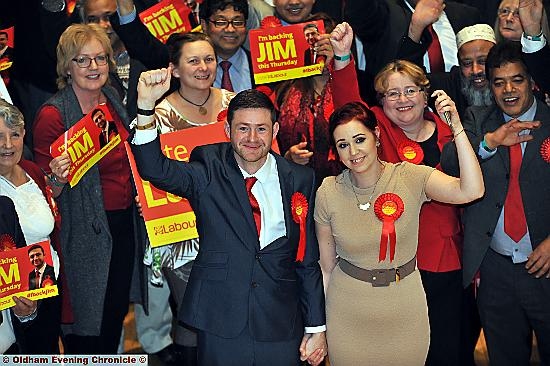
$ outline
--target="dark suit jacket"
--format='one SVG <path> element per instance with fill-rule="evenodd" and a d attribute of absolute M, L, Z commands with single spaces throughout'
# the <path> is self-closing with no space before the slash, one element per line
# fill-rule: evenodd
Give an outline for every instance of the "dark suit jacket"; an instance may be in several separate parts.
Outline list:
<path fill-rule="evenodd" d="M 480 159 L 486 190 L 483 198 L 465 207 L 463 218 L 464 230 L 463 279 L 465 287 L 471 282 L 481 263 L 487 251 L 505 200 L 509 183 L 509 147 L 499 146 L 495 155 L 485 160 Z M 542 102 L 537 99 L 537 111 L 534 119 L 542 122 L 541 127 L 530 132 L 534 138 L 527 143 L 522 162 L 520 173 L 520 185 L 526 218 L 533 249 L 543 240 L 550 236 L 550 164 L 542 159 L 540 151 L 542 143 L 550 137 L 550 109 Z M 464 125 L 475 151 L 479 150 L 479 145 L 485 133 L 493 131 L 504 123 L 502 112 L 496 107 L 472 107 L 467 110 Z M 449 143 L 444 147 L 441 158 L 443 170 L 456 174 L 458 170 L 458 166 L 455 143 Z"/>
<path fill-rule="evenodd" d="M 303 335 L 303 326 L 317 326 L 325 324 L 324 299 L 317 241 L 315 236 L 313 217 L 315 189 L 314 172 L 310 169 L 290 162 L 275 154 L 281 189 L 287 235 L 276 240 L 261 250 L 252 213 L 242 175 L 236 162 L 231 144 L 223 143 L 194 148 L 189 164 L 168 159 L 161 154 L 158 137 L 154 142 L 139 146 L 132 145 L 140 175 L 161 189 L 188 198 L 195 212 L 200 240 L 200 249 L 191 273 L 181 308 L 181 320 L 199 329 L 222 337 L 233 338 L 240 334 L 245 326 L 249 327 L 252 337 L 259 341 L 277 341 L 297 339 Z M 290 204 L 291 196 L 296 192 L 302 192 L 308 200 L 306 255 L 302 263 L 295 261 L 299 237 L 299 225 L 292 220 Z"/>
<path fill-rule="evenodd" d="M 36 274 L 34 270 L 29 273 L 29 290 L 32 290 L 42 288 L 45 279 L 50 278 L 53 282 L 53 284 L 56 284 L 56 279 L 54 269 L 53 267 L 47 264 L 41 276 L 40 283 L 37 287 L 36 278 Z"/>
<path fill-rule="evenodd" d="M 353 28 L 356 35 L 360 38 L 364 45 L 365 52 L 367 73 L 372 81 L 377 73 L 388 63 L 397 57 L 400 44 L 405 36 L 407 39 L 409 25 L 411 20 L 412 13 L 403 0 L 347 0 L 345 7 L 345 17 Z M 469 6 L 451 1 L 446 1 L 445 12 L 453 29 L 455 34 L 465 27 L 479 23 L 480 16 L 477 10 Z M 430 44 L 432 39 L 427 30 L 422 33 L 421 41 L 426 47 Z M 371 88 L 369 95 L 373 93 L 372 85 L 360 85 L 361 88 Z"/>

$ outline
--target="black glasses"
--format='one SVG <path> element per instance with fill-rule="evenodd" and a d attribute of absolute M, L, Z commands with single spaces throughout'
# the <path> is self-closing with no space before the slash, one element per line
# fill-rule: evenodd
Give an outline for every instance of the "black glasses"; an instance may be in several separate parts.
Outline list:
<path fill-rule="evenodd" d="M 505 8 L 501 8 L 503 9 L 498 9 L 497 14 L 501 17 L 506 18 L 511 14 L 512 14 L 514 18 L 519 18 L 519 9 L 511 10 L 513 9 Z"/>
<path fill-rule="evenodd" d="M 390 90 L 387 92 L 383 94 L 387 100 L 391 101 L 395 101 L 399 99 L 403 94 L 406 98 L 411 99 L 417 96 L 423 89 L 419 87 L 407 87 L 402 91 L 404 92 L 401 92 L 397 90 Z"/>
<path fill-rule="evenodd" d="M 97 66 L 102 66 L 107 64 L 109 59 L 109 55 L 97 55 L 96 57 L 82 56 L 78 56 L 72 59 L 72 61 L 76 62 L 77 66 L 81 68 L 86 68 L 90 66 L 91 65 L 91 61 L 94 60 Z"/>
<path fill-rule="evenodd" d="M 245 27 L 246 23 L 246 21 L 242 19 L 238 19 L 228 20 L 222 19 L 214 20 L 208 19 L 209 22 L 213 24 L 217 28 L 225 28 L 229 26 L 230 24 L 235 28 L 240 28 Z"/>

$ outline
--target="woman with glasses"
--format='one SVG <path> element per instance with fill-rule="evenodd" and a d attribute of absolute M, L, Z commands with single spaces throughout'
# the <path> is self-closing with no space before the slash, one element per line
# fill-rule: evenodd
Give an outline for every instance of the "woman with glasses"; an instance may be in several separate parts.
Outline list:
<path fill-rule="evenodd" d="M 415 342 L 418 352 L 416 361 L 401 361 L 394 364 L 424 364 L 424 357 L 427 365 L 459 365 L 460 337 L 460 319 L 462 298 L 460 250 L 462 239 L 458 208 L 437 201 L 440 196 L 430 194 L 426 185 L 426 194 L 434 200 L 423 205 L 416 222 L 407 233 L 412 239 L 408 254 L 395 264 L 382 261 L 377 265 L 370 261 L 370 268 L 396 268 L 403 265 L 415 255 L 425 293 L 420 290 L 421 298 L 411 295 L 411 309 L 415 309 L 414 316 L 403 314 L 396 307 L 387 322 L 376 323 L 381 335 L 398 353 L 402 343 L 386 334 L 394 334 L 383 330 L 384 324 L 401 324 L 412 327 L 408 322 L 416 323 L 417 328 L 403 333 L 409 335 L 403 343 Z M 385 190 L 375 185 L 386 181 L 388 165 L 395 174 L 394 167 L 405 161 L 432 170 L 439 167 L 440 154 L 444 144 L 454 138 L 459 139 L 469 145 L 462 128 L 453 103 L 443 91 L 436 91 L 432 96 L 436 98 L 439 115 L 444 117 L 443 110 L 447 111 L 449 121 L 444 121 L 438 115 L 426 110 L 429 82 L 421 68 L 409 62 L 399 60 L 390 63 L 375 76 L 375 87 L 381 105 L 370 107 L 378 122 L 376 141 L 378 157 L 391 165 L 380 162 L 373 177 L 365 183 L 355 180 L 356 190 L 352 196 L 361 211 L 375 210 L 377 196 Z M 348 102 L 360 100 L 353 61 L 349 60 L 335 60 L 335 71 L 333 75 L 335 108 Z M 347 23 L 337 26 L 331 37 L 334 53 L 342 58 L 350 54 L 353 32 Z M 328 279 L 331 275 L 334 265 L 322 259 L 322 267 Z M 416 177 L 403 173 L 398 179 L 415 181 Z M 382 221 L 374 221 L 377 234 L 381 231 Z M 390 293 L 398 291 L 400 283 L 393 289 L 381 290 Z M 360 165 L 359 152 L 356 159 L 351 161 Z M 390 362 L 372 362 L 372 364 L 393 364 Z M 329 335 L 331 322 L 330 317 L 327 322 Z M 396 256 L 399 249 L 399 237 L 397 241 Z M 429 330 L 427 322 L 426 311 L 429 315 Z M 455 203 L 447 197 L 444 202 Z M 332 359 L 329 337 L 329 355 Z M 406 201 L 403 211 L 407 211 Z M 327 300 L 330 309 L 332 303 Z"/>
<path fill-rule="evenodd" d="M 67 177 L 70 166 L 69 156 L 65 154 L 53 160 L 48 149 L 57 138 L 100 104 L 105 104 L 109 110 L 118 133 L 123 141 L 129 137 L 129 123 L 126 112 L 115 90 L 107 85 L 108 75 L 114 68 L 113 53 L 108 36 L 100 26 L 94 24 L 86 25 L 79 24 L 68 27 L 61 36 L 57 48 L 57 67 L 59 91 L 40 108 L 34 123 L 34 151 L 36 163 L 50 175 L 50 185 L 59 207 L 62 219 L 60 235 L 61 249 L 64 254 L 65 272 L 73 314 L 72 322 L 65 321 L 62 328 L 66 353 L 91 354 L 116 354 L 125 315 L 128 310 L 130 285 L 135 255 L 133 194 L 130 168 L 123 143 L 119 143 L 85 174 L 77 185 L 70 187 L 67 183 Z"/>
<path fill-rule="evenodd" d="M 497 42 L 505 40 L 520 42 L 523 32 L 523 27 L 519 15 L 519 0 L 502 0 L 499 5 L 495 22 L 494 29 Z M 546 11 L 542 7 L 541 29 L 541 33 L 538 37 L 544 36 L 549 40 L 550 33 Z"/>

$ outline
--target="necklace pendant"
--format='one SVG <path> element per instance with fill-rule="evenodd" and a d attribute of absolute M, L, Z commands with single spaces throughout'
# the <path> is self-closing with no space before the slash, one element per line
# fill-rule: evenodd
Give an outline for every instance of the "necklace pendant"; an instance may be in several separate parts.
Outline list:
<path fill-rule="evenodd" d="M 199 109 L 199 113 L 202 115 L 206 115 L 208 112 L 206 108 L 202 106 L 200 106 Z"/>
<path fill-rule="evenodd" d="M 359 209 L 363 211 L 367 211 L 370 208 L 371 204 L 370 202 L 367 202 L 363 204 L 358 203 L 358 205 L 357 205 Z"/>

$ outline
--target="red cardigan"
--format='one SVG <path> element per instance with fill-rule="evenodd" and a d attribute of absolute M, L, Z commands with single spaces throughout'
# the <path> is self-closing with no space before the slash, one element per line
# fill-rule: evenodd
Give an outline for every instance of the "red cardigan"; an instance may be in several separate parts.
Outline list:
<path fill-rule="evenodd" d="M 446 272 L 461 269 L 462 228 L 460 222 L 460 212 L 458 206 L 433 201 L 424 204 L 420 213 L 417 256 L 418 268 L 433 272 Z M 395 163 L 402 161 L 397 154 L 397 146 L 403 141 L 408 139 L 401 129 L 390 121 L 380 106 L 371 107 L 367 106 L 376 116 L 380 132 L 380 146 L 379 155 L 382 160 Z M 348 102 L 359 101 L 366 105 L 361 99 L 357 82 L 357 78 L 354 64 L 350 63 L 346 68 L 333 72 L 334 107 L 338 108 Z M 425 118 L 435 122 L 438 135 L 438 146 L 441 152 L 444 144 L 452 139 L 452 133 L 449 127 L 435 114 L 431 112 L 425 112 Z M 437 169 L 441 170 L 438 163 Z"/>

